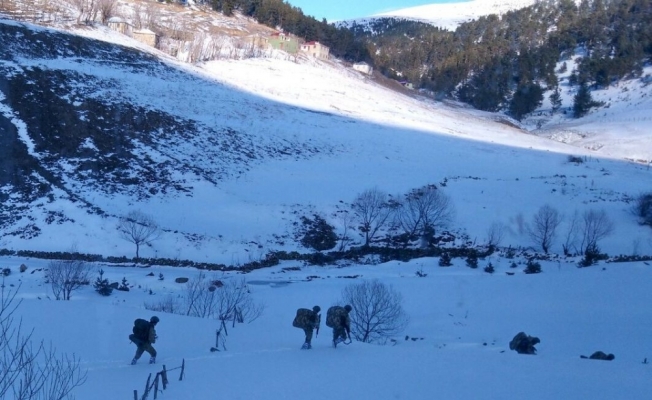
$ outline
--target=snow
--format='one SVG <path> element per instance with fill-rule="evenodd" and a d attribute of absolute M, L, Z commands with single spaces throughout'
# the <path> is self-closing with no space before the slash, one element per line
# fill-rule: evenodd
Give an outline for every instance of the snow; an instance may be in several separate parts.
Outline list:
<path fill-rule="evenodd" d="M 133 389 L 142 393 L 148 374 L 187 363 L 184 381 L 172 370 L 168 389 L 158 394 L 161 399 L 219 398 L 240 399 L 372 399 L 579 399 L 650 399 L 652 370 L 643 360 L 652 360 L 651 262 L 604 263 L 579 270 L 576 258 L 541 261 L 543 274 L 523 274 L 524 258 L 512 260 L 496 253 L 471 270 L 458 258 L 450 268 L 439 267 L 437 257 L 370 265 L 309 267 L 294 261 L 244 274 L 235 272 L 210 274 L 216 279 L 247 279 L 254 300 L 266 306 L 260 319 L 230 328 L 225 350 L 213 353 L 217 321 L 149 311 L 144 306 L 182 295 L 185 285 L 173 282 L 176 277 L 197 277 L 197 269 L 92 265 L 112 281 L 128 280 L 133 289 L 102 297 L 86 286 L 68 301 L 55 301 L 43 275 L 48 261 L 2 256 L 1 264 L 12 271 L 4 280 L 5 288 L 19 289 L 19 314 L 27 328 L 34 327 L 34 339 L 53 343 L 59 352 L 79 355 L 89 380 L 74 392 L 79 399 L 133 398 Z M 499 121 L 496 115 L 393 92 L 341 64 L 311 60 L 288 61 L 276 59 L 224 60 L 193 66 L 160 56 L 174 71 L 153 75 L 101 63 L 68 59 L 24 61 L 23 66 L 73 70 L 116 81 L 116 91 L 96 95 L 119 94 L 134 103 L 214 126 L 229 126 L 249 133 L 261 143 L 277 140 L 321 149 L 310 157 L 263 160 L 214 184 L 195 182 L 192 197 L 155 198 L 141 203 L 127 196 L 106 197 L 78 188 L 86 199 L 115 215 L 137 208 L 153 215 L 168 232 L 140 254 L 236 265 L 262 258 L 269 250 L 295 250 L 296 243 L 278 244 L 274 235 L 288 235 L 298 215 L 315 211 L 329 216 L 363 190 L 376 186 L 395 195 L 433 182 L 452 198 L 457 212 L 453 227 L 479 245 L 485 242 L 488 226 L 497 222 L 506 226 L 505 248 L 534 246 L 519 229 L 519 220 L 528 221 L 543 204 L 550 204 L 568 217 L 576 210 L 605 210 L 617 227 L 599 246 L 608 254 L 652 255 L 651 228 L 639 225 L 629 211 L 633 197 L 650 189 L 652 142 L 649 138 L 649 85 L 635 79 L 593 96 L 611 98 L 612 106 L 575 121 L 558 115 L 544 121 L 541 129 L 572 144 L 553 141 Z M 304 333 L 290 325 L 296 309 L 318 304 L 324 309 L 339 302 L 344 286 L 376 278 L 401 292 L 410 323 L 395 345 L 383 346 L 358 342 L 332 349 L 325 325 L 310 351 L 300 351 Z M 85 253 L 134 256 L 134 246 L 118 237 L 115 217 L 93 216 L 58 194 L 50 209 L 62 211 L 76 221 L 43 226 L 42 236 L 29 240 L 4 235 L 3 248 L 66 251 L 74 244 Z M 128 365 L 135 349 L 127 340 L 134 318 L 159 315 L 158 364 Z M 507 343 L 520 331 L 541 338 L 536 356 L 517 355 Z M 86 34 L 146 50 L 146 46 L 106 31 L 85 30 Z M 579 359 L 597 350 L 615 354 L 614 362 Z M 175 230 L 204 236 L 194 243 Z M 490 261 L 497 270 L 493 275 L 482 270 Z M 580 165 L 568 161 L 568 155 L 584 157 Z M 0 98 L 0 113 L 13 115 Z M 29 133 L 19 129 L 23 141 L 29 145 Z M 25 273 L 17 272 L 23 262 L 29 267 Z M 562 253 L 558 241 L 551 251 Z"/>
<path fill-rule="evenodd" d="M 400 9 L 381 13 L 365 18 L 360 18 L 353 20 L 349 20 L 338 22 L 345 24 L 350 24 L 354 22 L 362 24 L 366 21 L 377 18 L 388 17 L 404 18 L 426 22 L 443 29 L 453 31 L 462 23 L 484 16 L 492 14 L 503 14 L 509 11 L 527 7 L 535 4 L 536 0 L 472 0 L 447 3 L 437 3 Z"/>
<path fill-rule="evenodd" d="M 22 284 L 19 293 L 22 300 L 19 311 L 26 327 L 35 327 L 34 340 L 52 341 L 59 353 L 75 354 L 88 374 L 88 381 L 74 392 L 79 399 L 132 398 L 133 389 L 142 395 L 148 374 L 179 367 L 185 359 L 185 378 L 178 381 L 180 370 L 169 371 L 169 387 L 157 397 L 163 399 L 211 398 L 254 399 L 293 399 L 309 393 L 311 398 L 430 399 L 434 397 L 453 399 L 482 399 L 515 398 L 542 399 L 612 398 L 649 399 L 651 366 L 642 362 L 652 356 L 652 347 L 649 342 L 652 293 L 649 289 L 651 267 L 645 263 L 603 264 L 579 270 L 573 263 L 542 262 L 542 274 L 526 275 L 520 267 L 511 270 L 505 260 L 491 259 L 497 271 L 493 276 L 479 269 L 471 270 L 458 260 L 452 267 L 438 267 L 435 258 L 368 266 L 332 267 L 303 267 L 293 262 L 243 275 L 228 273 L 213 274 L 218 280 L 247 279 L 254 301 L 265 304 L 264 314 L 252 323 L 229 325 L 224 350 L 213 352 L 218 321 L 144 310 L 142 306 L 184 293 L 184 285 L 173 282 L 179 276 L 194 278 L 199 272 L 193 269 L 153 267 L 148 269 L 102 266 L 109 281 L 120 281 L 124 276 L 133 288 L 128 292 L 114 291 L 110 297 L 102 297 L 89 287 L 73 293 L 71 301 L 54 301 L 41 272 L 31 273 L 34 269 L 48 267 L 45 261 L 4 258 L 1 263 L 14 271 L 5 280 L 5 286 Z M 291 326 L 296 308 L 320 305 L 323 310 L 339 301 L 342 288 L 369 279 L 377 279 L 403 294 L 403 306 L 410 317 L 409 325 L 393 346 L 356 342 L 333 349 L 330 344 L 331 331 L 323 323 L 310 351 L 300 350 L 304 332 Z M 128 365 L 136 348 L 127 341 L 134 319 L 158 315 L 157 364 L 147 365 L 147 352 L 135 366 Z M 541 338 L 537 355 L 520 355 L 509 349 L 509 341 L 520 331 Z M 580 360 L 598 350 L 616 355 L 613 361 Z M 20 262 L 29 266 L 25 273 L 16 272 Z M 416 277 L 416 271 L 424 271 L 427 277 Z M 300 267 L 300 271 L 287 271 L 288 267 Z M 356 280 L 341 277 L 360 275 Z"/>

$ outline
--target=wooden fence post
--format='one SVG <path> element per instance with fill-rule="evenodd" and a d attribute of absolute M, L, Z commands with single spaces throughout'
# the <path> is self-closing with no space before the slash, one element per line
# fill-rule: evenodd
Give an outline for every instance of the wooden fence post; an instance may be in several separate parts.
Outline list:
<path fill-rule="evenodd" d="M 164 390 L 166 390 L 167 383 L 168 383 L 166 366 L 164 365 L 163 364 L 163 369 L 160 374 L 161 374 L 163 389 Z"/>
<path fill-rule="evenodd" d="M 179 381 L 181 381 L 183 380 L 185 364 L 185 359 L 182 359 L 181 371 L 180 374 Z"/>
<path fill-rule="evenodd" d="M 146 400 L 148 396 L 148 394 L 150 387 L 151 376 L 152 374 L 150 373 L 147 379 L 146 383 L 145 390 L 141 399 L 142 400 Z"/>
<path fill-rule="evenodd" d="M 160 374 L 161 373 L 157 373 L 155 377 L 154 384 L 154 394 L 153 396 L 154 400 L 156 400 L 157 399 L 158 389 Z"/>

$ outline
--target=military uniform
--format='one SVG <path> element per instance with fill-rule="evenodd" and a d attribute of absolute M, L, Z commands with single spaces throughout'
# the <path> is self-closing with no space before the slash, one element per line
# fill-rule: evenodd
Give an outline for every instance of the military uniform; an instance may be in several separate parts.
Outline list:
<path fill-rule="evenodd" d="M 350 305 L 344 306 L 346 307 L 334 306 L 328 309 L 327 316 L 327 325 L 333 328 L 333 346 L 335 347 L 338 343 L 343 342 L 348 338 L 350 338 L 350 318 L 349 314 L 352 309 Z"/>
<path fill-rule="evenodd" d="M 133 342 L 137 345 L 137 349 L 134 357 L 131 363 L 135 364 L 145 351 L 150 354 L 150 364 L 154 364 L 157 354 L 156 350 L 153 348 L 152 344 L 154 344 L 157 338 L 155 327 L 159 321 L 158 317 L 155 316 L 150 319 L 150 324 L 147 341 Z"/>
<path fill-rule="evenodd" d="M 293 326 L 304 330 L 305 338 L 304 344 L 302 348 L 307 349 L 311 349 L 311 342 L 313 334 L 314 329 L 318 329 L 319 327 L 321 316 L 318 312 L 321 310 L 319 306 L 314 306 L 312 310 L 303 308 L 297 310 L 297 313 L 293 322 Z"/>

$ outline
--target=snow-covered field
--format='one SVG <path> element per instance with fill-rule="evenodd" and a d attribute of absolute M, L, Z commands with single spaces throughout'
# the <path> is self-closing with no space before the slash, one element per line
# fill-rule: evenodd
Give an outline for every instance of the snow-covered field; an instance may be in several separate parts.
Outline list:
<path fill-rule="evenodd" d="M 264 314 L 253 322 L 232 327 L 221 351 L 213 353 L 217 321 L 149 311 L 143 306 L 181 297 L 187 284 L 174 283 L 176 277 L 196 278 L 198 270 L 161 267 L 139 268 L 98 265 L 112 282 L 126 278 L 132 290 L 102 297 L 87 286 L 73 294 L 71 301 L 55 301 L 44 274 L 48 261 L 0 257 L 1 267 L 12 269 L 4 282 L 5 290 L 19 289 L 19 314 L 26 329 L 34 327 L 34 339 L 53 343 L 60 353 L 77 354 L 89 380 L 75 392 L 78 399 L 132 399 L 134 389 L 142 394 L 148 374 L 186 364 L 186 377 L 178 382 L 178 369 L 170 372 L 170 386 L 158 396 L 163 399 L 219 398 L 276 400 L 306 397 L 313 399 L 649 399 L 652 395 L 652 346 L 649 339 L 652 329 L 650 262 L 603 263 L 579 270 L 576 258 L 541 261 L 542 274 L 524 274 L 524 259 L 511 260 L 497 253 L 472 270 L 455 258 L 453 267 L 439 267 L 437 257 L 373 265 L 306 267 L 294 261 L 248 273 L 217 273 L 210 276 L 224 281 L 245 278 L 255 301 L 265 305 Z M 604 129 L 600 149 L 590 150 L 583 141 L 571 145 L 553 141 L 496 121 L 494 115 L 397 94 L 342 66 L 312 61 L 291 62 L 274 59 L 213 62 L 195 67 L 163 60 L 189 76 L 180 80 L 177 73 L 157 76 L 98 63 L 62 59 L 27 61 L 22 64 L 54 69 L 74 69 L 118 82 L 117 91 L 130 101 L 215 126 L 229 126 L 254 134 L 261 141 L 282 140 L 322 149 L 311 157 L 262 160 L 214 185 L 197 181 L 191 197 L 156 198 L 142 203 L 121 196 L 105 197 L 87 192 L 86 197 L 116 215 L 136 207 L 154 216 L 167 233 L 140 252 L 144 255 L 236 264 L 259 259 L 270 250 L 298 248 L 296 243 L 279 244 L 274 235 L 289 234 L 298 216 L 314 210 L 329 217 L 363 190 L 376 187 L 396 195 L 432 182 L 452 198 L 457 213 L 451 229 L 467 234 L 477 245 L 485 242 L 490 225 L 503 224 L 506 235 L 501 246 L 535 246 L 520 229 L 542 205 L 549 204 L 568 217 L 575 211 L 604 210 L 615 225 L 614 233 L 600 242 L 600 249 L 611 255 L 652 255 L 652 232 L 631 216 L 631 200 L 651 187 L 650 165 L 623 161 L 627 158 L 652 160 L 652 141 L 639 134 L 649 132 L 649 87 L 632 81 L 631 102 L 637 108 L 628 115 L 629 102 L 612 106 L 624 120 L 600 119 L 605 110 L 572 122 L 578 131 Z M 337 304 L 343 287 L 375 278 L 401 292 L 410 322 L 395 344 L 383 346 L 358 342 L 332 349 L 325 325 L 310 351 L 299 351 L 304 333 L 290 325 L 297 308 Z M 43 234 L 30 241 L 5 236 L 0 243 L 6 248 L 66 251 L 73 245 L 85 253 L 134 256 L 134 246 L 118 236 L 113 219 L 101 219 L 62 201 L 49 206 L 74 215 L 76 222 L 45 226 Z M 127 338 L 135 317 L 160 316 L 157 365 L 128 365 L 135 349 Z M 517 355 L 507 343 L 520 331 L 541 338 L 537 356 Z M 616 355 L 611 362 L 580 359 L 599 350 Z M 193 243 L 173 233 L 177 229 L 206 235 Z M 492 275 L 482 270 L 490 261 L 497 271 Z M 633 149 L 626 141 L 635 134 L 640 138 Z M 126 39 L 107 35 L 107 39 L 131 45 Z M 569 162 L 569 155 L 582 157 L 583 163 Z M 554 243 L 552 253 L 561 253 L 560 242 Z M 24 263 L 29 268 L 21 274 L 17 268 Z"/>
<path fill-rule="evenodd" d="M 647 263 L 603 264 L 579 270 L 574 263 L 542 262 L 543 274 L 524 275 L 522 265 L 512 270 L 506 260 L 494 257 L 480 262 L 480 269 L 470 269 L 459 260 L 451 267 L 438 267 L 436 259 L 420 259 L 408 263 L 394 262 L 376 266 L 324 267 L 302 267 L 295 262 L 246 274 L 215 274 L 210 277 L 224 281 L 246 278 L 254 301 L 266 305 L 263 315 L 251 323 L 228 325 L 228 335 L 219 352 L 211 352 L 219 325 L 217 321 L 143 310 L 144 303 L 155 304 L 171 296 L 178 299 L 188 285 L 173 282 L 177 276 L 196 278 L 198 270 L 153 267 L 146 269 L 103 267 L 108 280 L 119 282 L 124 276 L 132 287 L 129 292 L 114 291 L 110 297 L 101 297 L 90 286 L 73 293 L 71 301 L 55 301 L 38 268 L 48 267 L 43 261 L 2 258 L 0 264 L 13 270 L 4 282 L 7 289 L 21 283 L 19 312 L 25 327 L 35 327 L 34 339 L 51 341 L 59 353 L 76 354 L 89 380 L 75 392 L 78 399 L 100 399 L 133 398 L 134 389 L 142 396 L 148 374 L 179 367 L 185 359 L 185 379 L 178 382 L 180 370 L 169 371 L 169 388 L 158 395 L 162 399 L 220 398 L 239 399 L 291 399 L 307 395 L 314 399 L 346 398 L 403 399 L 500 399 L 511 398 L 544 399 L 648 399 L 651 395 L 652 366 L 642 362 L 652 360 L 652 347 L 649 340 L 652 324 L 650 277 L 652 267 Z M 339 302 L 342 288 L 375 278 L 403 294 L 403 306 L 411 320 L 394 345 L 367 344 L 355 341 L 349 346 L 330 347 L 331 331 L 322 323 L 318 337 L 313 338 L 313 350 L 300 350 L 304 332 L 291 326 L 296 308 L 320 305 L 323 310 Z M 147 365 L 147 352 L 136 366 L 128 365 L 136 348 L 128 339 L 134 319 L 158 315 L 157 365 Z M 520 331 L 540 338 L 537 355 L 520 355 L 509 349 L 509 341 Z M 597 351 L 615 354 L 614 361 L 580 359 Z M 481 269 L 490 261 L 497 269 L 492 276 Z M 22 262 L 29 266 L 23 275 L 16 270 Z M 417 270 L 428 275 L 417 278 Z"/>

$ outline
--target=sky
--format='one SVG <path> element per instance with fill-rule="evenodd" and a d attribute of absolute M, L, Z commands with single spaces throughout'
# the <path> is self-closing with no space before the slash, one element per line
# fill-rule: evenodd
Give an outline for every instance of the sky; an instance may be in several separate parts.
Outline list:
<path fill-rule="evenodd" d="M 561 237 L 553 244 L 549 260 L 541 260 L 542 274 L 525 274 L 526 253 L 511 258 L 506 249 L 537 250 L 522 228 L 546 202 L 570 217 L 574 211 L 604 210 L 615 223 L 615 233 L 600 241 L 600 248 L 611 255 L 652 255 L 652 233 L 629 213 L 630 197 L 650 188 L 650 167 L 625 160 L 650 157 L 650 87 L 635 79 L 593 94 L 597 100 L 611 99 L 610 107 L 597 110 L 577 121 L 560 114 L 537 120 L 549 128 L 539 136 L 503 123 L 503 117 L 391 91 L 343 65 L 269 54 L 267 58 L 219 60 L 196 66 L 161 58 L 172 70 L 149 70 L 145 61 L 137 70 L 121 63 L 79 58 L 63 51 L 57 59 L 0 59 L 0 66 L 18 74 L 34 65 L 56 71 L 71 71 L 109 83 L 93 94 L 118 98 L 207 124 L 247 131 L 257 148 L 270 144 L 305 149 L 299 156 L 282 158 L 264 157 L 213 185 L 190 174 L 179 176 L 194 183 L 191 195 L 160 197 L 138 202 L 135 198 L 83 191 L 70 175 L 60 183 L 114 216 L 137 205 L 155 216 L 168 233 L 142 251 L 142 255 L 236 264 L 254 260 L 275 249 L 307 251 L 293 241 L 291 227 L 297 216 L 316 211 L 329 217 L 362 190 L 375 186 L 395 195 L 435 182 L 456 204 L 455 232 L 463 234 L 457 243 L 484 244 L 491 224 L 502 227 L 501 250 L 470 269 L 462 258 L 443 269 L 437 257 L 383 263 L 372 257 L 363 262 L 314 267 L 293 261 L 247 273 L 211 273 L 209 278 L 229 281 L 246 280 L 252 300 L 265 308 L 260 318 L 230 328 L 219 352 L 211 352 L 219 324 L 214 320 L 152 310 L 185 297 L 187 285 L 175 282 L 176 277 L 198 278 L 199 270 L 172 267 L 92 264 L 92 281 L 102 268 L 110 282 L 126 279 L 131 290 L 102 297 L 88 285 L 73 293 L 70 301 L 56 301 L 46 279 L 47 260 L 0 256 L 0 264 L 11 271 L 3 280 L 5 290 L 18 290 L 18 313 L 26 332 L 33 328 L 33 340 L 54 344 L 58 354 L 76 354 L 88 380 L 74 392 L 78 399 L 132 399 L 134 389 L 141 393 L 149 374 L 168 368 L 170 383 L 160 399 L 214 398 L 276 400 L 308 397 L 315 400 L 363 398 L 382 400 L 405 399 L 647 399 L 652 398 L 652 320 L 651 261 L 577 267 L 580 257 L 562 257 Z M 342 304 L 342 289 L 376 279 L 399 293 L 410 323 L 391 346 L 356 342 L 333 349 L 324 324 L 310 351 L 300 350 L 304 333 L 291 325 L 297 308 Z M 134 247 L 115 232 L 115 220 L 92 214 L 68 200 L 66 193 L 55 193 L 53 198 L 31 208 L 29 222 L 43 228 L 40 236 L 30 240 L 4 235 L 2 248 L 66 251 L 73 242 L 87 253 L 134 256 Z M 128 339 L 134 319 L 158 315 L 157 364 L 129 364 L 136 348 Z M 164 150 L 189 162 L 200 163 L 207 149 L 190 141 L 164 148 L 139 147 L 146 156 L 165 160 Z M 519 355 L 509 349 L 509 341 L 520 331 L 541 339 L 537 355 Z M 0 95 L 0 112 L 14 125 L 27 147 L 31 141 L 22 121 Z M 129 46 L 141 46 L 112 32 L 85 29 L 82 33 Z M 44 224 L 40 206 L 64 213 L 75 221 Z M 613 361 L 584 360 L 596 350 L 616 355 Z M 561 80 L 566 110 L 574 92 Z M 185 360 L 187 373 L 180 382 L 178 368 Z M 583 163 L 569 163 L 568 156 L 582 156 Z M 483 270 L 490 262 L 496 269 L 492 275 Z M 539 114 L 545 116 L 550 104 L 543 104 Z M 38 157 L 38 148 L 30 147 L 31 156 Z M 341 226 L 334 217 L 331 221 L 342 234 Z"/>
<path fill-rule="evenodd" d="M 330 22 L 349 19 L 367 17 L 375 14 L 397 10 L 405 8 L 430 4 L 456 3 L 461 0 L 361 0 L 351 1 L 341 0 L 325 1 L 303 0 L 289 0 L 288 3 L 303 10 L 304 14 L 312 16 L 319 20 L 325 18 Z"/>

